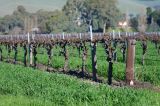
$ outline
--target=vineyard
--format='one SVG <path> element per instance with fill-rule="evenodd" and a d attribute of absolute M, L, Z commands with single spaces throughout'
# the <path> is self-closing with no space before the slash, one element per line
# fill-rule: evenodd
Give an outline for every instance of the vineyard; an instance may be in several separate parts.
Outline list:
<path fill-rule="evenodd" d="M 160 73 L 157 71 L 160 69 L 159 64 L 159 60 L 160 47 L 159 43 L 160 39 L 159 33 L 146 33 L 142 34 L 138 33 L 117 33 L 113 32 L 113 33 L 104 34 L 100 33 L 96 33 L 64 34 L 39 34 L 17 35 L 0 35 L 0 61 L 11 62 L 14 64 L 21 64 L 25 66 L 29 66 L 35 68 L 37 68 L 51 72 L 55 71 L 77 76 L 77 77 L 91 79 L 97 82 L 106 82 L 106 78 L 108 78 L 107 83 L 111 86 L 113 78 L 116 83 L 118 80 L 118 85 L 121 85 L 121 81 L 127 81 L 128 85 L 132 81 L 137 81 L 137 80 L 146 82 L 146 81 L 156 85 L 160 85 L 159 76 Z M 156 75 L 152 78 L 149 74 Z"/>
<path fill-rule="evenodd" d="M 148 106 L 152 105 L 159 106 L 160 97 L 159 93 L 160 79 L 160 56 L 159 58 L 160 50 L 160 38 L 159 33 L 117 33 L 113 32 L 104 34 L 100 33 L 93 33 L 53 34 L 37 34 L 17 35 L 0 35 L 0 66 L 1 64 L 0 73 L 0 98 L 1 105 L 15 105 L 19 106 L 24 105 L 43 105 L 41 106 L 48 105 L 80 105 L 78 106 L 87 105 L 108 105 L 133 106 L 142 104 Z M 37 71 L 39 70 L 44 72 Z"/>
<path fill-rule="evenodd" d="M 57 0 L 14 0 L 1 0 L 0 19 L 0 106 L 160 106 L 160 12 L 159 5 L 160 1 L 156 0 Z"/>

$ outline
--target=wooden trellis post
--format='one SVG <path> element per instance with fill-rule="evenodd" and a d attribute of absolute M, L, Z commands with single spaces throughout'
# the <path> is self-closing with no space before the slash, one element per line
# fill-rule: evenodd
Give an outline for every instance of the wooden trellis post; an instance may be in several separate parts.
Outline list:
<path fill-rule="evenodd" d="M 133 85 L 134 83 L 134 69 L 135 55 L 135 48 L 136 40 L 132 39 L 128 39 L 128 44 L 127 55 L 126 70 L 126 80 L 127 84 Z"/>
<path fill-rule="evenodd" d="M 30 34 L 29 33 L 27 34 L 28 38 L 28 47 L 29 51 L 28 49 L 29 55 L 29 63 L 31 67 L 33 62 L 32 59 L 33 55 L 32 51 L 33 53 L 32 46 L 34 45 L 30 44 Z"/>

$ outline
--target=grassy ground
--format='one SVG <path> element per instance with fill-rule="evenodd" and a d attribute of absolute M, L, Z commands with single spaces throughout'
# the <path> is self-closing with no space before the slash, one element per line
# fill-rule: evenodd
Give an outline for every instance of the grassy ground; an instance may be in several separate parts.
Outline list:
<path fill-rule="evenodd" d="M 136 49 L 135 69 L 135 79 L 141 81 L 149 82 L 155 85 L 160 86 L 160 65 L 159 67 L 160 61 L 160 57 L 157 52 L 153 43 L 149 42 L 148 43 L 148 47 L 147 52 L 145 58 L 145 65 L 143 66 L 141 65 L 142 49 L 140 45 L 140 42 L 137 42 Z M 102 76 L 106 78 L 107 76 L 107 72 L 108 62 L 106 62 L 106 57 L 104 49 L 101 44 L 98 44 L 97 49 L 97 59 L 98 75 Z M 113 78 L 117 80 L 124 80 L 125 78 L 125 63 L 122 62 L 122 54 L 118 46 L 118 62 L 115 62 L 113 66 Z M 68 47 L 69 53 L 70 54 L 69 59 L 69 69 L 72 70 L 77 70 L 81 67 L 82 61 L 81 57 L 79 57 L 78 52 L 78 51 L 76 48 Z M 61 49 L 60 47 L 56 48 L 54 46 L 53 51 L 52 62 L 51 66 L 57 69 L 63 67 L 64 63 L 64 58 L 63 56 L 59 56 L 59 52 Z M 47 64 L 48 59 L 46 50 L 43 48 L 39 48 L 37 49 L 38 53 L 37 57 L 38 59 L 38 63 Z M 91 61 L 90 48 L 88 45 L 88 55 L 86 63 L 87 63 L 86 66 L 87 71 L 92 72 Z M 23 49 L 21 48 L 19 48 L 18 56 L 18 60 L 23 61 Z M 3 47 L 3 55 L 6 59 L 7 57 L 7 52 L 5 47 Z M 12 51 L 11 56 L 13 59 L 14 55 L 14 51 Z"/>
<path fill-rule="evenodd" d="M 0 106 L 51 106 L 56 105 L 54 103 L 46 100 L 45 102 L 44 100 L 32 97 L 28 97 L 16 95 L 17 96 L 13 95 L 8 95 L 10 94 L 6 95 L 0 95 Z"/>
<path fill-rule="evenodd" d="M 24 105 L 25 106 L 31 105 L 38 106 L 64 105 L 69 106 L 76 106 L 74 105 L 81 106 L 86 105 L 86 106 L 90 105 L 95 106 L 99 105 L 101 106 L 105 105 L 110 106 L 151 106 L 159 106 L 160 104 L 160 93 L 143 89 L 139 89 L 125 88 L 127 87 L 121 88 L 113 88 L 106 85 L 102 84 L 91 83 L 90 81 L 86 81 L 80 80 L 74 77 L 60 74 L 53 73 L 51 74 L 44 72 L 43 72 L 29 68 L 26 68 L 22 66 L 9 64 L 0 62 L 0 68 L 0 106 L 9 106 L 13 105 L 20 106 Z"/>

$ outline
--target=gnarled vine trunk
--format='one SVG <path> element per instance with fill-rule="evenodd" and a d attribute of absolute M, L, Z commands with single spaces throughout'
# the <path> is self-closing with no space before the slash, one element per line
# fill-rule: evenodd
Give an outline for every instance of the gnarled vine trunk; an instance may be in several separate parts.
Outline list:
<path fill-rule="evenodd" d="M 3 54 L 1 46 L 0 49 L 0 61 L 3 61 L 2 52 Z"/>
<path fill-rule="evenodd" d="M 96 50 L 96 42 L 92 42 L 91 45 L 91 49 L 92 63 L 92 71 L 93 77 L 93 81 L 97 81 L 97 63 Z"/>
<path fill-rule="evenodd" d="M 23 60 L 24 64 L 25 68 L 27 65 L 27 46 L 25 45 L 23 46 L 24 52 L 24 62 Z"/>
<path fill-rule="evenodd" d="M 68 69 L 68 61 L 69 63 L 68 56 L 68 52 L 66 44 L 66 42 L 63 46 L 64 57 L 65 59 L 64 68 L 63 69 L 65 73 Z"/>
<path fill-rule="evenodd" d="M 49 43 L 46 48 L 48 57 L 47 69 L 48 71 L 48 67 L 51 66 L 52 54 L 52 47 Z"/>
<path fill-rule="evenodd" d="M 36 54 L 37 56 L 37 49 L 36 51 L 37 45 L 35 43 L 33 46 L 33 51 L 34 63 L 34 68 L 36 68 L 37 64 L 37 59 Z"/>
<path fill-rule="evenodd" d="M 18 54 L 17 48 L 17 44 L 14 44 L 13 47 L 15 53 L 14 56 L 14 64 L 16 64 L 17 60 L 17 52 Z"/>
<path fill-rule="evenodd" d="M 108 76 L 108 85 L 111 85 L 112 83 L 112 78 L 113 64 L 113 59 L 112 61 L 113 57 L 113 51 L 110 43 L 108 42 L 110 41 L 105 41 L 105 45 L 104 43 L 105 47 L 105 50 L 107 58 L 106 61 L 107 59 L 108 65 L 108 70 L 107 68 Z"/>
<path fill-rule="evenodd" d="M 144 60 L 147 49 L 147 42 L 146 41 L 142 41 L 142 47 L 143 51 L 142 56 L 142 65 L 146 64 L 145 63 L 145 61 Z"/>
<path fill-rule="evenodd" d="M 8 63 L 10 59 L 11 48 L 11 45 L 8 44 L 7 46 L 8 50 L 7 61 Z"/>
<path fill-rule="evenodd" d="M 82 47 L 83 54 L 82 55 L 82 77 L 84 77 L 84 74 L 86 70 L 85 65 L 86 67 L 86 63 L 87 53 L 87 48 L 85 42 L 83 42 Z"/>

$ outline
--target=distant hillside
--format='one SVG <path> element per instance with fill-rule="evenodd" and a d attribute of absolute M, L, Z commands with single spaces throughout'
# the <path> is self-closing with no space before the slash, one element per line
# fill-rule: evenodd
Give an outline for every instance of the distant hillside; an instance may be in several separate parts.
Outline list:
<path fill-rule="evenodd" d="M 144 13 L 146 10 L 147 5 L 139 3 L 137 2 L 139 1 L 133 0 L 118 0 L 118 6 L 121 11 L 121 12 L 126 13 L 128 12 L 129 13 L 135 14 Z"/>
<path fill-rule="evenodd" d="M 118 5 L 119 9 L 123 12 L 126 12 L 136 14 L 140 14 L 144 12 L 145 12 L 147 7 L 152 7 L 153 9 L 158 8 L 160 7 L 160 0 L 118 0 Z"/>
<path fill-rule="evenodd" d="M 22 5 L 28 10 L 26 11 L 32 12 L 36 12 L 37 10 L 42 9 L 48 11 L 52 11 L 56 9 L 61 9 L 66 2 L 68 0 L 0 0 L 0 16 L 4 16 L 5 15 L 10 14 L 15 10 L 18 5 Z M 160 7 L 160 0 L 118 0 L 118 6 L 120 10 L 124 13 L 128 12 L 129 13 L 138 14 L 144 12 L 145 12 L 146 7 L 150 6 L 153 7 Z"/>
<path fill-rule="evenodd" d="M 18 5 L 22 5 L 28 10 L 26 11 L 32 12 L 36 12 L 38 10 L 42 9 L 48 11 L 54 11 L 56 9 L 61 9 L 63 7 L 67 0 L 0 0 L 0 16 L 4 16 L 5 15 L 10 14 L 15 10 Z"/>

